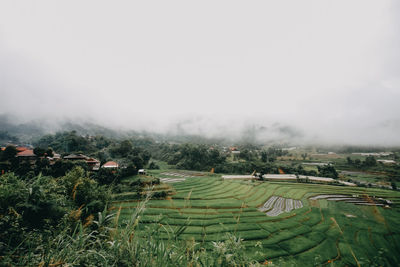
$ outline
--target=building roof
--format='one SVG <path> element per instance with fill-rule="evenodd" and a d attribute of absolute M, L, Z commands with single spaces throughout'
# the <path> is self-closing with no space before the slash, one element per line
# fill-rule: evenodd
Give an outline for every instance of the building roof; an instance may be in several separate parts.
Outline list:
<path fill-rule="evenodd" d="M 28 149 L 26 150 L 25 150 L 21 152 L 17 153 L 17 155 L 15 156 L 20 157 L 31 157 L 35 156 L 36 158 L 36 156 L 33 152 L 33 150 Z"/>
<path fill-rule="evenodd" d="M 51 160 L 49 161 L 61 159 L 61 155 L 56 153 L 55 154 L 54 152 L 52 157 L 48 156 L 47 155 L 47 159 Z"/>
<path fill-rule="evenodd" d="M 376 160 L 379 162 L 386 163 L 394 164 L 397 163 L 393 160 L 378 160 L 380 159 Z"/>
<path fill-rule="evenodd" d="M 119 166 L 119 164 L 113 161 L 109 161 L 107 162 L 101 167 L 106 168 L 118 168 Z"/>
<path fill-rule="evenodd" d="M 96 163 L 100 162 L 100 161 L 94 158 L 87 158 L 86 161 L 88 163 Z"/>
<path fill-rule="evenodd" d="M 22 152 L 30 149 L 28 147 L 18 146 L 17 148 L 16 146 L 16 150 L 19 152 Z"/>
<path fill-rule="evenodd" d="M 74 155 L 76 154 L 71 154 L 69 155 L 64 157 L 64 159 L 79 159 L 86 160 L 88 157 L 82 154 Z"/>

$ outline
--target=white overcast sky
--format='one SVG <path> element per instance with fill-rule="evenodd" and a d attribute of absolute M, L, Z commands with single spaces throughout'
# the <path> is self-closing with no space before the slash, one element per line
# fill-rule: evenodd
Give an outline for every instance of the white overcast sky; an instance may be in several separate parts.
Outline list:
<path fill-rule="evenodd" d="M 26 119 L 49 118 L 75 118 L 92 119 L 105 124 L 137 129 L 159 130 L 179 121 L 186 120 L 192 131 L 202 133 L 235 131 L 248 124 L 270 125 L 274 123 L 296 127 L 311 138 L 337 142 L 400 144 L 400 2 L 395 0 L 275 1 L 70 1 L 26 1 L 2 0 L 0 6 L 0 113 L 11 113 Z"/>

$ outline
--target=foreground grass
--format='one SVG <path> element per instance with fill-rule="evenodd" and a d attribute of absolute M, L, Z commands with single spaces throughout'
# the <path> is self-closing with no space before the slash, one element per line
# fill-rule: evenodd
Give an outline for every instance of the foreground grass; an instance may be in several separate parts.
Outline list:
<path fill-rule="evenodd" d="M 196 242 L 196 248 L 212 255 L 217 243 L 229 242 L 232 235 L 240 239 L 241 251 L 248 264 L 253 259 L 261 264 L 267 261 L 279 266 L 286 266 L 291 264 L 295 266 L 375 266 L 397 266 L 400 262 L 399 250 L 400 246 L 400 231 L 398 227 L 399 211 L 395 205 L 391 208 L 357 206 L 352 204 L 322 200 L 312 202 L 309 197 L 319 194 L 352 194 L 380 197 L 392 200 L 395 204 L 399 203 L 400 193 L 386 190 L 323 185 L 274 182 L 224 181 L 214 177 L 187 178 L 184 182 L 174 183 L 175 194 L 166 200 L 150 200 L 141 218 L 141 224 L 137 226 L 138 233 L 143 230 L 145 234 L 147 227 L 159 226 L 157 237 L 168 245 L 171 241 L 171 233 L 180 233 L 172 236 L 179 242 Z M 305 207 L 270 218 L 256 209 L 273 195 L 302 200 Z M 116 209 L 120 208 L 120 223 L 128 219 L 136 202 L 114 202 Z"/>
<path fill-rule="evenodd" d="M 98 214 L 98 220 L 84 223 L 78 223 L 72 233 L 67 229 L 56 236 L 53 241 L 45 244 L 40 248 L 32 248 L 26 252 L 24 256 L 15 256 L 11 253 L 1 257 L 0 266 L 7 266 L 259 266 L 258 262 L 252 261 L 245 255 L 242 240 L 228 233 L 224 242 L 214 242 L 212 249 L 208 251 L 193 240 L 179 240 L 179 236 L 186 229 L 185 225 L 173 230 L 160 225 L 147 225 L 140 230 L 142 214 L 149 199 L 149 194 L 147 199 L 139 203 L 135 210 L 123 224 L 119 224 L 120 210 L 110 214 L 107 210 Z M 161 229 L 170 236 L 167 240 L 158 239 Z"/>

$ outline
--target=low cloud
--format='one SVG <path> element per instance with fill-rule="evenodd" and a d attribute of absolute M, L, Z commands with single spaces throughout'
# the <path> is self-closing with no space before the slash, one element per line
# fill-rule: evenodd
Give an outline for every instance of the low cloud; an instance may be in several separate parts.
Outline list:
<path fill-rule="evenodd" d="M 19 121 L 44 120 L 56 124 L 63 121 L 91 122 L 113 128 L 143 130 L 164 133 L 181 133 L 237 139 L 252 138 L 261 142 L 289 140 L 296 142 L 399 145 L 400 107 L 397 102 L 400 98 L 399 5 L 396 1 L 358 1 L 329 3 L 325 1 L 291 1 L 290 5 L 263 1 L 245 5 L 235 1 L 196 4 L 184 2 L 153 5 L 142 3 L 121 2 L 112 6 L 103 1 L 79 3 L 78 9 L 73 2 L 43 1 L 20 4 L 12 1 L 0 3 L 0 85 L 1 95 L 0 114 L 11 114 Z"/>

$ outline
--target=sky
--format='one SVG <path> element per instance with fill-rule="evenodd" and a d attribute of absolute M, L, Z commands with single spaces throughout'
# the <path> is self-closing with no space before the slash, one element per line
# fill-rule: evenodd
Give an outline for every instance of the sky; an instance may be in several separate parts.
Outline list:
<path fill-rule="evenodd" d="M 25 1 L 2 0 L 0 6 L 0 114 L 12 114 L 24 120 L 46 119 L 50 120 L 73 119 L 89 120 L 112 127 L 163 132 L 177 125 L 189 133 L 196 133 L 208 136 L 235 134 L 252 127 L 268 127 L 262 134 L 268 139 L 274 127 L 293 127 L 307 140 L 336 143 L 400 145 L 400 9 L 400 4 L 397 0 L 273 1 Z"/>

